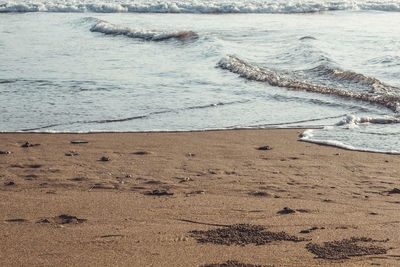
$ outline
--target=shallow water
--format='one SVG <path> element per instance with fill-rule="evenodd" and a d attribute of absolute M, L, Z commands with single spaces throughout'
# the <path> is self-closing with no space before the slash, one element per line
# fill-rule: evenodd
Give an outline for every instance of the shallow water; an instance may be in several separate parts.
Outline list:
<path fill-rule="evenodd" d="M 179 14 L 122 12 L 118 13 L 96 13 L 81 6 L 72 13 L 50 12 L 63 10 L 57 2 L 42 4 L 42 12 L 0 13 L 0 131 L 78 132 L 99 131 L 156 131 L 246 128 L 309 127 L 325 127 L 323 130 L 307 131 L 302 139 L 354 149 L 396 153 L 400 152 L 400 127 L 398 111 L 400 95 L 400 14 L 396 8 L 397 2 L 381 2 L 381 6 L 370 4 L 341 8 L 337 11 L 300 14 L 278 14 L 289 12 L 302 12 L 301 8 L 282 4 L 275 14 L 265 13 L 268 1 L 257 2 L 259 7 L 255 12 L 265 14 L 246 14 L 247 10 L 236 9 L 243 14 L 230 14 L 226 4 L 218 10 L 219 14 L 203 14 L 217 2 L 202 1 L 203 9 L 189 1 L 186 10 L 180 9 Z M 325 2 L 320 10 L 326 10 L 335 3 L 344 7 L 347 1 Z M 26 2 L 19 8 L 23 11 L 36 11 L 25 9 L 34 2 Z M 11 8 L 11 4 L 0 4 L 0 12 Z M 375 11 L 382 10 L 385 3 L 387 8 L 392 5 L 391 12 Z M 165 8 L 151 6 L 158 12 L 167 12 Z M 303 4 L 305 11 L 316 11 Z"/>

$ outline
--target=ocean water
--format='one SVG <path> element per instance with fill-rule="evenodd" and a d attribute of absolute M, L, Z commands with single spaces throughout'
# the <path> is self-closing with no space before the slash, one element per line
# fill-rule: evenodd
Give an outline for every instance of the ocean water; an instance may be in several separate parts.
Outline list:
<path fill-rule="evenodd" d="M 0 131 L 59 132 L 134 131 L 177 131 L 244 128 L 309 128 L 302 135 L 301 140 L 351 149 L 400 154 L 400 0 L 352 0 L 232 1 L 211 0 L 171 1 L 98 1 L 70 0 L 58 1 L 0 0 Z"/>

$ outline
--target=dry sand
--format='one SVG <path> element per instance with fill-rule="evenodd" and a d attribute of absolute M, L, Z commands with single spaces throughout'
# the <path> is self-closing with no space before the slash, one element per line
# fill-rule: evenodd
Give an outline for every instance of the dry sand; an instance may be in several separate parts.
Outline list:
<path fill-rule="evenodd" d="M 400 193 L 394 188 L 400 188 L 400 156 L 350 151 L 298 141 L 299 129 L 285 130 L 241 130 L 174 133 L 35 134 L 0 133 L 0 150 L 11 154 L 0 154 L 0 266 L 219 266 L 303 266 L 400 266 Z M 89 143 L 71 144 L 72 140 L 85 140 Z M 272 149 L 258 150 L 265 145 Z M 20 147 L 28 142 L 28 147 Z"/>

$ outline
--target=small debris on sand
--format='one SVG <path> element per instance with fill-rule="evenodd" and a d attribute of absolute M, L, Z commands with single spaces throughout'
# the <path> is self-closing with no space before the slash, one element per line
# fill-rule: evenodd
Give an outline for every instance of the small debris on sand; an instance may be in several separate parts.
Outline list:
<path fill-rule="evenodd" d="M 185 156 L 190 157 L 194 157 L 197 155 L 193 153 L 186 153 Z"/>
<path fill-rule="evenodd" d="M 270 267 L 268 266 L 263 265 L 259 265 L 249 264 L 241 263 L 235 260 L 228 260 L 228 261 L 224 263 L 210 264 L 203 265 L 202 267 Z"/>
<path fill-rule="evenodd" d="M 54 219 L 55 223 L 62 224 L 73 224 L 82 223 L 88 220 L 85 219 L 81 219 L 74 216 L 64 214 L 57 216 Z"/>
<path fill-rule="evenodd" d="M 110 158 L 105 156 L 101 157 L 99 161 L 101 161 L 105 162 L 110 161 Z"/>
<path fill-rule="evenodd" d="M 361 246 L 357 243 L 364 242 L 364 243 L 371 242 L 386 242 L 389 240 L 374 240 L 370 238 L 362 237 L 359 238 L 353 237 L 349 239 L 344 239 L 340 241 L 325 242 L 321 245 L 313 243 L 308 243 L 305 248 L 310 252 L 314 254 L 319 258 L 334 260 L 345 259 L 349 259 L 349 257 L 372 255 L 387 254 L 387 249 L 381 247 L 373 246 Z"/>
<path fill-rule="evenodd" d="M 149 154 L 149 152 L 143 151 L 136 151 L 138 152 L 134 152 L 131 154 L 138 155 L 145 155 Z"/>
<path fill-rule="evenodd" d="M 32 165 L 27 165 L 27 167 L 32 168 L 36 168 L 34 169 L 39 168 L 40 168 L 44 165 L 38 164 L 30 164 Z"/>
<path fill-rule="evenodd" d="M 11 154 L 11 152 L 9 151 L 0 151 L 0 154 L 5 155 Z"/>
<path fill-rule="evenodd" d="M 88 178 L 82 177 L 74 177 L 76 178 L 71 178 L 67 180 L 79 182 L 88 180 Z"/>
<path fill-rule="evenodd" d="M 5 221 L 10 222 L 14 222 L 18 223 L 22 222 L 26 222 L 28 220 L 19 218 L 17 219 L 9 219 Z"/>
<path fill-rule="evenodd" d="M 284 208 L 276 213 L 283 215 L 289 214 L 297 212 L 296 211 L 287 207 L 284 207 Z"/>
<path fill-rule="evenodd" d="M 145 195 L 160 196 L 169 196 L 174 194 L 175 193 L 164 191 L 166 190 L 154 190 L 152 191 L 146 192 Z"/>
<path fill-rule="evenodd" d="M 182 178 L 179 182 L 180 183 L 189 182 L 190 181 L 194 181 L 193 178 L 189 177 L 184 177 L 186 178 Z"/>
<path fill-rule="evenodd" d="M 321 229 L 325 229 L 325 227 L 319 227 L 321 228 L 317 227 L 312 227 L 312 228 L 304 230 L 302 230 L 298 233 L 304 234 L 309 233 L 312 231 L 314 231 L 319 229 L 323 230 Z"/>
<path fill-rule="evenodd" d="M 268 193 L 263 191 L 256 191 L 248 193 L 249 195 L 259 197 L 268 197 L 272 196 Z"/>
<path fill-rule="evenodd" d="M 88 141 L 84 140 L 74 140 L 70 142 L 72 143 L 70 144 L 85 144 L 90 143 Z"/>
<path fill-rule="evenodd" d="M 68 152 L 70 153 L 65 153 L 65 156 L 78 156 L 79 154 L 79 153 L 72 151 Z"/>
<path fill-rule="evenodd" d="M 257 150 L 270 150 L 273 148 L 269 146 L 260 146 L 262 147 L 258 147 Z"/>
<path fill-rule="evenodd" d="M 21 146 L 21 147 L 28 148 L 29 147 L 40 146 L 40 144 L 32 144 L 28 142 L 26 142 L 22 145 Z"/>
<path fill-rule="evenodd" d="M 195 230 L 190 232 L 190 235 L 194 238 L 200 243 L 210 243 L 224 245 L 235 245 L 244 246 L 250 244 L 260 245 L 264 245 L 273 241 L 286 241 L 299 242 L 307 240 L 305 239 L 290 235 L 284 232 L 274 232 L 264 231 L 264 226 L 245 224 L 237 224 L 225 227 L 212 230 L 202 231 Z"/>
<path fill-rule="evenodd" d="M 388 194 L 400 194 L 400 189 L 396 188 L 391 189 L 393 190 L 388 191 Z"/>
<path fill-rule="evenodd" d="M 4 183 L 5 186 L 10 186 L 15 185 L 15 182 L 12 181 Z"/>
<path fill-rule="evenodd" d="M 40 220 L 36 222 L 38 223 L 49 223 L 51 222 L 47 219 L 46 218 L 42 219 L 40 219 Z"/>

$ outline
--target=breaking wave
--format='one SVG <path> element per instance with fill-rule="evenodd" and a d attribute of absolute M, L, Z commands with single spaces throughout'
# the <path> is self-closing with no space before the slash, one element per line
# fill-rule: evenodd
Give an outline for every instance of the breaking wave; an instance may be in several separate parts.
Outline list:
<path fill-rule="evenodd" d="M 366 76 L 362 74 L 351 71 L 346 71 L 339 68 L 324 65 L 320 65 L 316 67 L 302 72 L 309 74 L 307 75 L 312 76 L 316 77 L 314 78 L 322 77 L 321 81 L 325 86 L 339 87 L 342 89 L 363 92 L 387 94 L 396 93 L 396 94 L 400 93 L 400 88 L 393 86 L 388 85 L 375 78 Z"/>
<path fill-rule="evenodd" d="M 300 137 L 301 141 L 325 145 L 338 147 L 349 150 L 365 151 L 372 152 L 394 154 L 400 154 L 400 150 L 398 148 L 400 144 L 398 138 L 389 138 L 390 135 L 397 136 L 400 122 L 400 118 L 388 116 L 378 117 L 359 117 L 352 115 L 348 115 L 344 119 L 333 126 L 327 126 L 321 129 L 311 129 L 304 131 Z M 391 139 L 392 143 L 381 142 L 385 138 Z M 382 136 L 379 138 L 371 138 L 372 135 L 377 135 Z M 382 131 L 382 127 L 386 127 L 384 131 Z"/>
<path fill-rule="evenodd" d="M 127 12 L 146 13 L 305 13 L 344 10 L 370 10 L 383 11 L 400 12 L 400 2 L 396 0 L 308 0 L 304 1 L 300 0 L 260 0 L 240 1 L 228 0 L 224 1 L 208 0 L 176 0 L 152 1 L 148 0 L 136 1 L 124 1 L 122 2 L 114 0 L 101 2 L 95 1 L 72 0 L 42 1 L 19 0 L 0 3 L 0 12 L 86 12 L 109 13 Z"/>
<path fill-rule="evenodd" d="M 265 82 L 273 86 L 283 87 L 291 89 L 338 96 L 367 102 L 384 106 L 396 112 L 400 112 L 400 88 L 388 85 L 374 78 L 369 77 L 353 72 L 330 67 L 322 65 L 312 69 L 304 71 L 280 71 L 267 68 L 248 63 L 234 56 L 228 56 L 221 59 L 218 64 L 218 67 L 225 69 L 237 74 L 246 79 L 261 82 Z"/>
<path fill-rule="evenodd" d="M 343 120 L 336 124 L 336 126 L 346 126 L 347 128 L 351 128 L 363 123 L 378 124 L 395 124 L 400 123 L 400 119 L 395 117 L 386 116 L 382 117 L 359 117 L 352 115 L 347 115 Z"/>
<path fill-rule="evenodd" d="M 109 35 L 122 35 L 131 38 L 137 38 L 149 41 L 162 41 L 172 39 L 180 40 L 183 41 L 192 39 L 197 39 L 198 35 L 192 31 L 168 31 L 146 30 L 139 30 L 127 27 L 117 25 L 110 23 L 106 21 L 94 19 L 96 20 L 95 24 L 91 27 L 90 32 L 98 32 Z"/>

